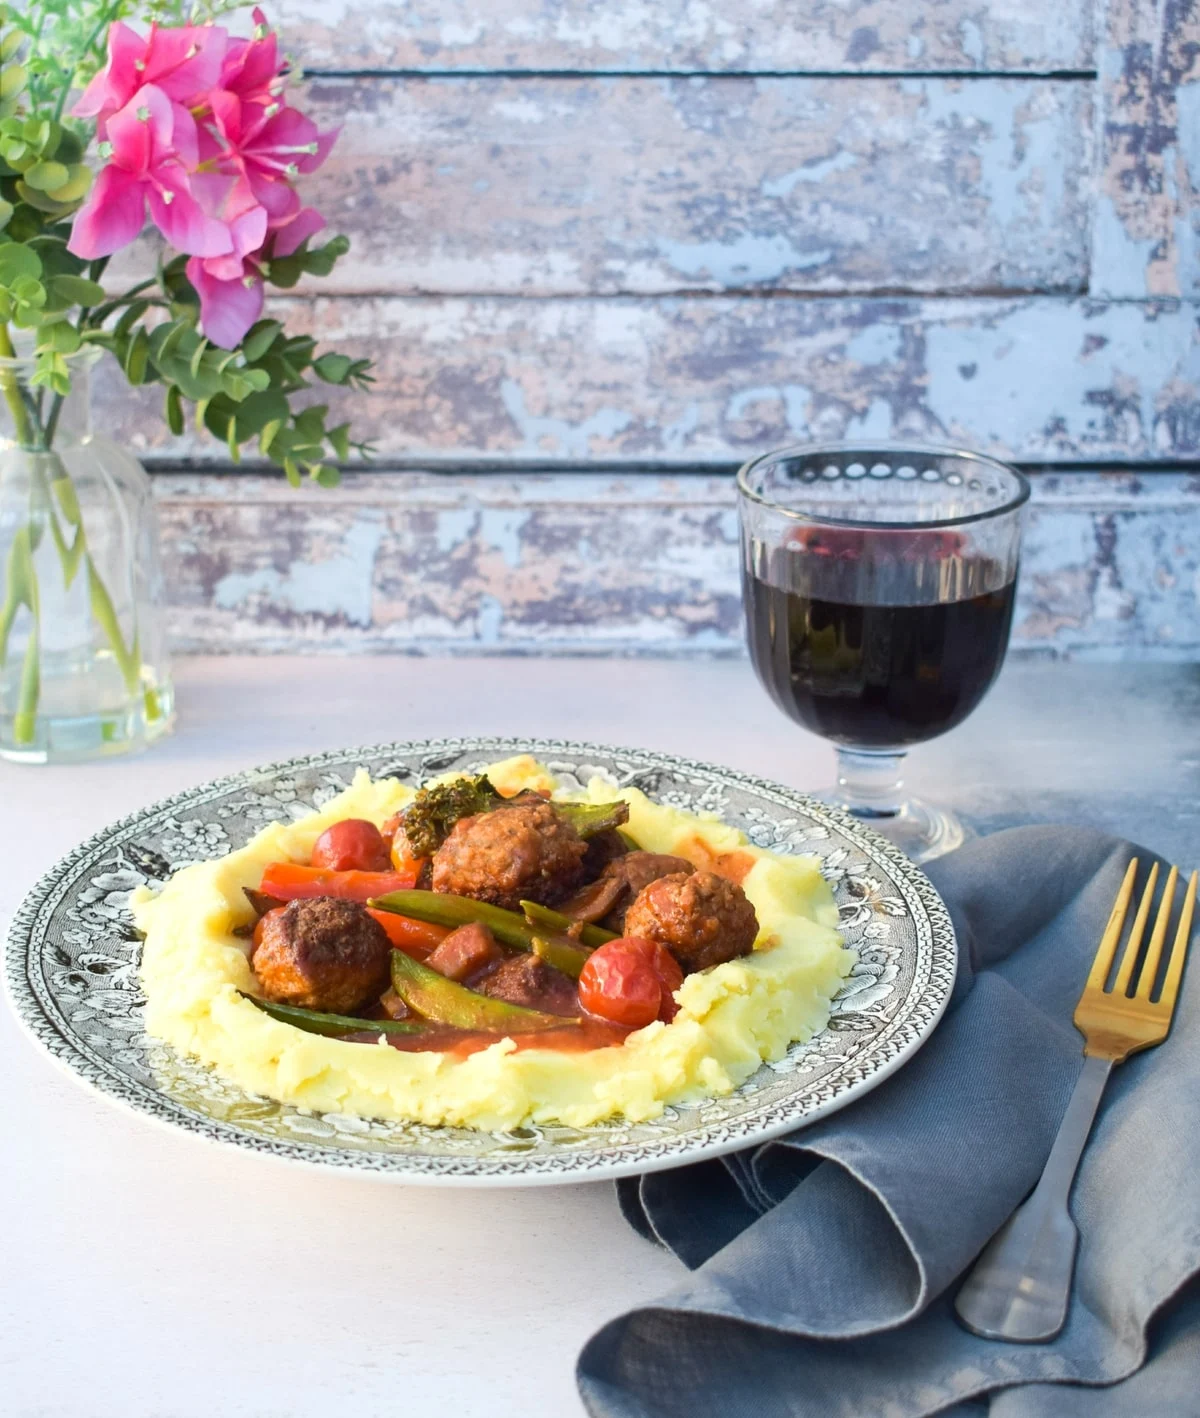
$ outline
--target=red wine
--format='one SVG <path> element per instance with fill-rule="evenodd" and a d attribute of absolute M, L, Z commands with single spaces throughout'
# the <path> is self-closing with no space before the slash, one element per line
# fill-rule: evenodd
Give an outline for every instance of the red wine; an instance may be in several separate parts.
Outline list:
<path fill-rule="evenodd" d="M 785 590 L 746 570 L 743 581 L 750 653 L 757 675 L 780 708 L 793 719 L 836 744 L 868 748 L 900 748 L 938 736 L 967 717 L 987 691 L 1003 663 L 1013 611 L 1015 579 L 998 586 L 986 566 L 964 577 L 961 560 L 955 578 L 966 587 L 991 583 L 990 589 L 958 599 L 905 604 L 902 583 L 877 599 L 901 603 L 860 604 L 851 599 L 824 599 L 813 594 L 811 585 Z M 913 590 L 911 570 L 905 580 Z"/>

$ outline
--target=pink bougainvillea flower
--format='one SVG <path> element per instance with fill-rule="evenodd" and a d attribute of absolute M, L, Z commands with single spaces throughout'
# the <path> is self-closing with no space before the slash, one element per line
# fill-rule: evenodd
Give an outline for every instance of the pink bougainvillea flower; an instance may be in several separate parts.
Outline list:
<path fill-rule="evenodd" d="M 215 90 L 207 96 L 212 119 L 201 128 L 201 158 L 210 164 L 231 166 L 245 176 L 257 200 L 277 224 L 290 219 L 299 208 L 299 200 L 289 182 L 300 174 L 312 172 L 324 161 L 338 134 L 338 130 L 321 133 L 313 122 L 294 108 L 246 103 L 229 91 Z"/>
<path fill-rule="evenodd" d="M 224 348 L 235 348 L 262 313 L 264 298 L 263 262 L 267 260 L 290 255 L 306 240 L 326 225 L 324 219 L 314 208 L 301 208 L 285 225 L 268 233 L 266 244 L 215 258 L 193 257 L 187 264 L 186 272 L 200 299 L 200 327 L 209 340 Z M 251 213 L 263 213 L 262 207 L 247 207 L 244 216 L 232 218 L 231 229 L 236 238 L 258 229 L 250 225 Z M 231 198 L 231 204 L 245 200 L 243 195 Z"/>
<path fill-rule="evenodd" d="M 304 241 L 326 226 L 325 219 L 313 208 L 307 207 L 300 209 L 285 222 L 273 228 L 273 239 L 271 247 L 272 257 L 283 257 L 294 253 Z"/>
<path fill-rule="evenodd" d="M 105 137 L 108 117 L 125 107 L 140 89 L 150 84 L 162 91 L 171 100 L 190 107 L 197 96 L 211 89 L 219 80 L 228 38 L 226 30 L 216 26 L 185 26 L 161 28 L 155 23 L 144 38 L 121 22 L 114 22 L 109 29 L 107 64 L 91 81 L 71 112 L 77 117 L 96 117 L 100 134 Z"/>
<path fill-rule="evenodd" d="M 202 256 L 219 256 L 232 251 L 234 243 L 228 225 L 206 213 L 191 191 L 187 167 L 180 155 L 180 144 L 186 153 L 194 152 L 195 132 L 189 115 L 155 85 L 145 85 L 108 120 L 106 148 L 110 163 L 100 172 L 87 201 L 76 216 L 68 249 L 87 260 L 112 254 L 136 238 L 143 227 L 147 205 L 154 222 L 177 251 Z"/>
<path fill-rule="evenodd" d="M 200 326 L 205 336 L 214 344 L 227 349 L 235 349 L 262 313 L 264 301 L 264 284 L 257 263 L 245 260 L 241 275 L 230 279 L 222 279 L 205 268 L 216 263 L 194 256 L 187 264 L 186 274 L 200 298 Z"/>
<path fill-rule="evenodd" d="M 263 11 L 256 7 L 253 12 L 255 31 L 251 39 L 231 38 L 227 46 L 219 80 L 219 87 L 238 96 L 244 102 L 252 101 L 265 106 L 269 105 L 284 86 L 287 64 L 279 58 L 275 32 L 270 29 Z"/>
<path fill-rule="evenodd" d="M 227 227 L 232 243 L 230 251 L 206 259 L 209 274 L 221 279 L 232 279 L 241 275 L 243 260 L 261 249 L 267 235 L 269 214 L 255 199 L 248 183 L 242 176 L 200 171 L 191 177 L 192 190 L 204 211 Z"/>

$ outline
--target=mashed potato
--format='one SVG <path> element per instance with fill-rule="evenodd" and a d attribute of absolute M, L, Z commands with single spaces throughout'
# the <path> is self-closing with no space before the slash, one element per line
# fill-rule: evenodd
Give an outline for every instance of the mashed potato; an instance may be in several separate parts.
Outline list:
<path fill-rule="evenodd" d="M 256 887 L 266 864 L 282 860 L 307 861 L 316 838 L 331 823 L 350 816 L 381 822 L 409 802 L 414 792 L 393 780 L 373 782 L 360 770 L 351 787 L 310 817 L 291 825 L 270 824 L 243 849 L 178 872 L 155 897 L 144 891 L 135 902 L 136 923 L 146 935 L 141 967 L 147 1030 L 254 1093 L 313 1110 L 498 1130 L 529 1121 L 583 1127 L 620 1114 L 634 1122 L 654 1118 L 667 1106 L 732 1092 L 762 1064 L 825 1027 L 831 998 L 855 960 L 836 932 L 837 909 L 812 857 L 784 857 L 755 848 L 734 827 L 652 802 L 635 788 L 621 793 L 631 806 L 628 830 L 643 849 L 676 854 L 741 881 L 762 926 L 753 954 L 687 977 L 677 995 L 681 1010 L 670 1025 L 656 1022 L 630 1036 L 624 1044 L 581 1053 L 522 1047 L 506 1039 L 472 1056 L 399 1051 L 384 1044 L 350 1043 L 307 1033 L 270 1018 L 237 993 L 256 990 L 245 941 L 231 932 L 252 918 L 241 888 Z M 487 772 L 502 790 L 555 787 L 546 769 L 527 756 L 496 764 Z M 597 802 L 613 798 L 612 788 L 598 780 L 588 790 Z"/>

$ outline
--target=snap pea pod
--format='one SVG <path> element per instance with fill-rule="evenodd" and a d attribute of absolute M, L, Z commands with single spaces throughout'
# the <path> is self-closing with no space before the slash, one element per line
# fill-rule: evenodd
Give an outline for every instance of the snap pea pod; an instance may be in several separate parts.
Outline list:
<path fill-rule="evenodd" d="M 428 922 L 451 927 L 478 922 L 486 925 L 501 945 L 532 952 L 534 935 L 544 936 L 558 934 L 545 927 L 535 930 L 522 915 L 471 898 L 438 892 L 413 889 L 397 891 L 371 900 L 368 904 L 371 908 L 395 913 Z M 575 945 L 574 941 L 564 934 L 560 938 L 565 945 Z"/>
<path fill-rule="evenodd" d="M 425 1026 L 415 1022 L 391 1020 L 370 1020 L 320 1012 L 264 1000 L 240 991 L 241 996 L 273 1019 L 312 1033 L 328 1036 L 367 1032 L 375 1034 L 412 1035 L 425 1032 Z"/>
<path fill-rule="evenodd" d="M 565 942 L 559 937 L 535 936 L 532 945 L 533 953 L 547 964 L 577 980 L 593 951 L 569 942 Z"/>
<path fill-rule="evenodd" d="M 535 927 L 547 928 L 557 935 L 565 935 L 574 940 L 569 928 L 579 925 L 569 917 L 535 902 L 522 900 L 521 905 L 526 920 Z M 615 933 L 593 924 L 584 924 L 578 934 L 579 945 L 595 948 L 617 938 Z"/>
<path fill-rule="evenodd" d="M 575 1019 L 546 1013 L 482 995 L 444 976 L 400 951 L 393 951 L 391 972 L 393 988 L 409 1007 L 433 1023 L 464 1030 L 492 1033 L 499 1035 L 568 1027 L 579 1022 Z"/>
<path fill-rule="evenodd" d="M 586 839 L 603 831 L 618 829 L 629 820 L 629 806 L 623 799 L 601 804 L 569 801 L 555 801 L 551 804 L 559 814 L 571 823 L 581 837 Z"/>

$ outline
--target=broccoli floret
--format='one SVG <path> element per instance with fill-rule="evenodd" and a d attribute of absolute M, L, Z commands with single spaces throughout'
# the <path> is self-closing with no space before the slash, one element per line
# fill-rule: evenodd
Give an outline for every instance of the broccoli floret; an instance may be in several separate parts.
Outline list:
<path fill-rule="evenodd" d="M 459 819 L 495 809 L 506 801 L 496 790 L 485 774 L 474 778 L 466 777 L 420 789 L 404 816 L 403 830 L 414 855 L 422 857 L 434 855 Z"/>
<path fill-rule="evenodd" d="M 504 798 L 493 786 L 485 774 L 474 777 L 465 777 L 421 789 L 403 816 L 403 830 L 411 851 L 417 857 L 433 856 L 460 819 L 482 813 L 529 798 L 534 795 L 522 794 L 515 798 Z M 619 800 L 605 804 L 577 803 L 553 803 L 554 808 L 585 839 L 599 832 L 618 827 L 628 820 L 628 804 Z"/>

